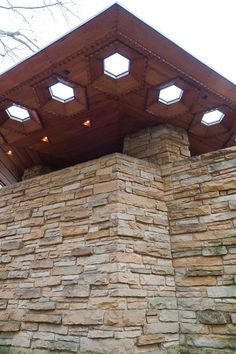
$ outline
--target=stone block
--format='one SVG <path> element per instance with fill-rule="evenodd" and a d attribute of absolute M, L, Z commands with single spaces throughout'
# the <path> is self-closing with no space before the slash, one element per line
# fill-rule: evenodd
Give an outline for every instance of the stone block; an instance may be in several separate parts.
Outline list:
<path fill-rule="evenodd" d="M 31 267 L 33 269 L 43 269 L 52 268 L 53 266 L 53 261 L 50 259 L 43 259 L 38 261 L 32 262 Z"/>
<path fill-rule="evenodd" d="M 70 298 L 79 298 L 88 297 L 90 293 L 90 289 L 89 285 L 77 285 L 75 286 L 68 286 L 64 288 L 63 293 L 65 297 Z"/>
<path fill-rule="evenodd" d="M 63 324 L 68 325 L 99 325 L 103 324 L 103 321 L 104 311 L 98 310 L 97 311 L 91 310 L 75 310 L 72 312 L 65 312 L 63 319 Z"/>
<path fill-rule="evenodd" d="M 209 310 L 198 311 L 197 314 L 197 318 L 200 323 L 205 324 L 224 324 L 228 322 L 224 313 L 219 311 L 208 309 Z"/>
<path fill-rule="evenodd" d="M 24 321 L 27 322 L 32 322 L 45 323 L 60 324 L 61 322 L 62 316 L 60 315 L 43 314 L 33 313 L 27 313 L 24 317 Z"/>
<path fill-rule="evenodd" d="M 78 344 L 78 339 L 75 339 L 75 342 L 69 341 L 65 341 L 59 340 L 50 342 L 49 347 L 48 349 L 51 351 L 59 351 L 60 353 L 63 352 L 73 352 L 77 353 L 78 352 L 78 348 L 79 342 Z"/>
<path fill-rule="evenodd" d="M 177 304 L 176 297 L 166 297 L 162 296 L 164 297 L 154 297 L 149 299 L 148 302 L 148 308 L 152 309 L 156 309 L 160 310 L 165 309 L 177 309 Z"/>
<path fill-rule="evenodd" d="M 42 293 L 40 288 L 34 288 L 32 289 L 24 289 L 18 290 L 15 292 L 16 296 L 20 299 L 25 299 L 40 298 Z"/>
<path fill-rule="evenodd" d="M 104 317 L 104 325 L 124 327 L 125 326 L 134 326 L 143 325 L 146 321 L 145 310 L 125 310 L 127 311 L 121 310 L 113 310 L 109 311 L 106 311 Z"/>
<path fill-rule="evenodd" d="M 138 338 L 137 345 L 140 346 L 144 346 L 148 345 L 159 344 L 165 342 L 165 336 L 164 336 L 160 334 L 151 334 L 147 335 L 142 335 Z"/>
<path fill-rule="evenodd" d="M 72 252 L 72 256 L 81 257 L 85 256 L 89 256 L 93 254 L 94 252 L 94 251 L 93 247 L 86 246 L 88 247 L 78 247 L 73 249 Z"/>
<path fill-rule="evenodd" d="M 202 255 L 205 256 L 209 256 L 226 255 L 228 253 L 227 248 L 224 246 L 218 246 L 214 247 L 206 247 L 202 249 Z"/>
<path fill-rule="evenodd" d="M 147 324 L 144 326 L 144 334 L 153 334 L 178 333 L 179 331 L 179 327 L 178 323 L 169 322 L 159 322 L 155 323 Z"/>
<path fill-rule="evenodd" d="M 20 271 L 9 271 L 8 276 L 9 279 L 24 279 L 28 278 L 29 274 L 29 271 L 22 271 L 18 270 Z"/>
<path fill-rule="evenodd" d="M 4 280 L 7 279 L 8 275 L 8 272 L 3 270 L 1 270 L 0 273 L 0 280 Z"/>
<path fill-rule="evenodd" d="M 208 287 L 207 289 L 207 293 L 210 298 L 229 298 L 236 297 L 236 285 L 231 285 L 233 286 L 216 286 Z"/>
<path fill-rule="evenodd" d="M 0 257 L 0 264 L 3 263 L 3 264 L 8 263 L 10 263 L 12 258 L 13 257 L 11 257 L 8 255 L 3 255 L 1 256 Z"/>
<path fill-rule="evenodd" d="M 0 332 L 18 332 L 20 329 L 20 322 L 14 321 L 1 321 L 0 319 Z"/>
<path fill-rule="evenodd" d="M 48 301 L 44 301 L 40 302 L 30 303 L 28 304 L 28 308 L 29 310 L 40 311 L 45 311 L 54 310 L 56 306 L 55 303 L 56 302 Z"/>
<path fill-rule="evenodd" d="M 13 241 L 11 242 L 6 242 L 1 244 L 1 251 L 9 251 L 18 249 L 22 248 L 24 244 L 22 243 L 24 242 L 18 241 Z"/>
<path fill-rule="evenodd" d="M 231 316 L 231 320 L 233 324 L 236 324 L 236 313 L 232 313 Z"/>

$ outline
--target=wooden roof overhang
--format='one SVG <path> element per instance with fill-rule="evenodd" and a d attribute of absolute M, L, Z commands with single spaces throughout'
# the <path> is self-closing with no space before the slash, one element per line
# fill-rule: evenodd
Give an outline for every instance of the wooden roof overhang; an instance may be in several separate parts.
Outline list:
<path fill-rule="evenodd" d="M 236 89 L 234 85 L 120 6 L 116 4 L 57 41 L 0 76 L 0 181 L 5 185 L 20 179 L 25 168 L 38 164 L 50 165 L 55 168 L 61 168 L 106 154 L 122 150 L 122 143 L 125 136 L 146 127 L 167 123 L 184 128 L 188 131 L 191 150 L 194 155 L 234 145 L 236 136 Z M 117 80 L 103 74 L 103 59 L 117 52 L 130 59 L 130 73 Z M 58 81 L 71 84 L 75 91 L 75 99 L 67 103 L 62 103 L 51 99 L 47 88 Z M 174 83 L 183 89 L 181 101 L 167 107 L 158 101 L 158 91 L 168 83 Z M 23 123 L 10 119 L 4 111 L 12 103 L 25 107 L 31 112 L 31 119 Z M 219 124 L 208 126 L 201 123 L 203 113 L 216 108 L 220 109 L 226 115 Z M 91 128 L 82 124 L 87 120 L 91 121 Z M 41 140 L 45 135 L 49 140 L 48 144 Z M 11 149 L 12 155 L 5 154 Z"/>

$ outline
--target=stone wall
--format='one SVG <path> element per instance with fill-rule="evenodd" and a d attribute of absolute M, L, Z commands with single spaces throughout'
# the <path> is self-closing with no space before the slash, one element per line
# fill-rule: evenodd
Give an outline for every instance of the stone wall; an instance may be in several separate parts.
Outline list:
<path fill-rule="evenodd" d="M 173 262 L 175 270 L 175 277 L 181 334 L 180 343 L 189 348 L 183 353 L 236 353 L 236 347 L 236 201 L 236 148 L 231 148 L 176 162 L 162 167 L 162 173 L 165 184 L 170 227 Z"/>
<path fill-rule="evenodd" d="M 0 195 L 1 210 L 0 227 L 0 245 L 1 249 L 0 266 L 0 353 L 9 348 L 12 353 L 22 347 L 21 353 L 46 353 L 50 351 L 58 353 L 141 353 L 162 348 L 176 347 L 179 341 L 179 327 L 175 293 L 174 274 L 172 265 L 166 204 L 164 200 L 163 183 L 157 168 L 150 163 L 123 155 L 115 154 L 103 158 L 29 180 L 1 190 Z"/>
<path fill-rule="evenodd" d="M 197 157 L 189 157 L 187 136 L 184 131 L 166 126 L 147 130 L 125 139 L 125 151 L 136 157 L 115 154 L 31 179 L 0 190 L 0 353 L 45 354 L 49 352 L 55 353 L 174 354 L 216 354 L 236 353 L 236 148 L 227 149 Z M 136 158 L 140 153 L 142 158 L 154 161 L 150 162 Z"/>

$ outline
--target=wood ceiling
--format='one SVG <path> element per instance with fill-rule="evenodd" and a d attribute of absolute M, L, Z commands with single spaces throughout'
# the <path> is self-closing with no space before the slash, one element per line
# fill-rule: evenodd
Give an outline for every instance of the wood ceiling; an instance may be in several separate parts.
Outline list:
<path fill-rule="evenodd" d="M 124 136 L 146 127 L 167 123 L 182 127 L 188 131 L 192 154 L 194 155 L 235 145 L 236 131 L 236 89 L 234 85 L 118 5 L 116 4 L 110 8 L 28 59 L 0 76 L 0 180 L 4 185 L 20 180 L 25 168 L 39 164 L 48 165 L 56 169 L 61 168 L 106 154 L 121 150 Z M 103 74 L 103 59 L 117 52 L 130 59 L 130 71 L 128 75 L 116 80 Z M 158 91 L 168 82 L 173 83 L 183 89 L 183 96 L 180 102 L 167 106 L 158 101 Z M 62 103 L 51 99 L 48 87 L 59 81 L 69 84 L 75 91 L 75 99 L 67 103 Z M 4 110 L 13 103 L 26 107 L 33 118 L 23 123 L 9 118 Z M 209 126 L 201 124 L 202 113 L 215 108 L 219 109 L 226 115 L 220 124 Z M 91 127 L 83 126 L 86 120 L 91 120 Z M 41 140 L 45 135 L 49 140 L 48 144 Z M 8 150 L 12 150 L 12 156 L 6 155 Z"/>

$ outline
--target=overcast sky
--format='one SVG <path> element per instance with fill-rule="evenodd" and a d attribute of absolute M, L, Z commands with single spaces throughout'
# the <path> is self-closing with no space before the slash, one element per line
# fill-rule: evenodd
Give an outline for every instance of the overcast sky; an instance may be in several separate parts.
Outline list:
<path fill-rule="evenodd" d="M 236 31 L 235 26 L 236 0 L 147 0 L 143 1 L 139 0 L 120 0 L 119 3 L 151 26 L 190 53 L 228 79 L 236 84 L 236 72 L 235 67 L 236 59 L 235 36 Z M 108 0 L 74 0 L 78 5 L 73 8 L 80 17 L 68 17 L 69 24 L 62 20 L 60 14 L 54 16 L 55 20 L 53 21 L 46 16 L 40 14 L 34 18 L 33 30 L 38 34 L 39 38 L 38 42 L 41 47 L 53 41 L 64 33 L 100 12 L 115 2 Z M 1 21 L 1 27 L 3 27 L 5 18 L 5 26 L 9 25 L 9 21 L 14 27 L 14 21 L 0 13 Z M 17 0 L 27 2 L 27 4 L 37 2 L 37 0 Z M 1 66 L 1 72 L 10 64 L 8 63 Z"/>

